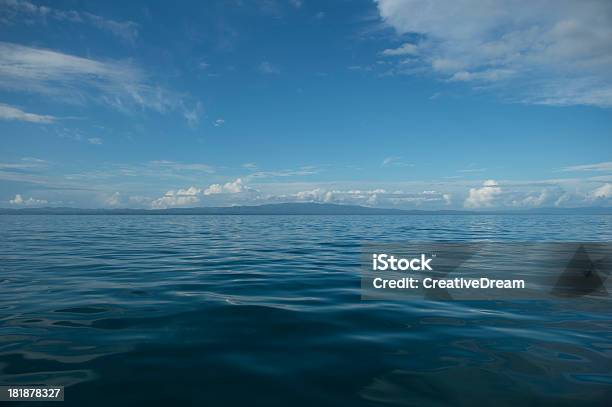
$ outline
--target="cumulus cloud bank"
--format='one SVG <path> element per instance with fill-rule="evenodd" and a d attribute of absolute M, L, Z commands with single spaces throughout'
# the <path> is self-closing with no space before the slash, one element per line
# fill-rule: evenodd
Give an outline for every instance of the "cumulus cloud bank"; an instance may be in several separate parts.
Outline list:
<path fill-rule="evenodd" d="M 389 207 L 421 207 L 425 205 L 430 208 L 442 208 L 448 206 L 452 201 L 450 193 L 442 193 L 432 190 L 427 190 L 419 192 L 407 192 L 399 190 L 389 191 L 381 188 L 373 189 L 333 189 L 316 188 L 309 190 L 301 191 L 291 195 L 281 195 L 275 199 L 287 201 L 308 202 L 328 203 L 358 205 L 376 207 L 376 206 Z"/>
<path fill-rule="evenodd" d="M 43 205 L 48 203 L 48 201 L 41 199 L 36 199 L 31 197 L 26 199 L 23 198 L 21 194 L 16 194 L 14 198 L 9 201 L 10 205 L 21 206 L 32 206 Z"/>
<path fill-rule="evenodd" d="M 468 197 L 465 201 L 464 206 L 467 208 L 476 208 L 491 207 L 494 205 L 496 197 L 497 197 L 502 193 L 502 189 L 498 185 L 498 183 L 494 180 L 486 180 L 481 188 L 470 188 Z"/>
<path fill-rule="evenodd" d="M 216 194 L 229 193 L 234 194 L 244 192 L 250 189 L 244 184 L 242 179 L 239 178 L 232 182 L 228 182 L 222 185 L 220 184 L 212 184 L 207 188 L 203 191 L 204 195 L 212 195 Z"/>
<path fill-rule="evenodd" d="M 585 189 L 584 185 L 575 184 L 575 180 L 567 180 L 562 187 L 563 181 L 556 183 L 547 182 L 522 185 L 505 182 L 503 188 L 496 180 L 486 180 L 481 187 L 470 188 L 463 207 L 470 209 L 480 209 L 495 208 L 499 209 L 510 208 L 522 209 L 527 208 L 560 207 L 610 206 L 612 202 L 612 182 L 591 181 L 597 186 L 592 189 Z"/>
<path fill-rule="evenodd" d="M 218 199 L 210 200 L 216 196 L 224 196 L 229 194 L 236 195 L 246 195 L 250 197 L 257 191 L 247 186 L 240 177 L 239 179 L 222 184 L 211 184 L 205 188 L 200 188 L 195 186 L 191 186 L 185 189 L 171 190 L 167 191 L 163 197 L 156 199 L 151 202 L 151 207 L 155 209 L 162 209 L 174 207 L 179 207 L 192 206 L 197 204 L 222 202 Z"/>

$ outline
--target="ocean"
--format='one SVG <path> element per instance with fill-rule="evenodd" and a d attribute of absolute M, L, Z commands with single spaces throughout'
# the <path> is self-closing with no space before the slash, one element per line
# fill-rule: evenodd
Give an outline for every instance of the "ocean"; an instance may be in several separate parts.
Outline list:
<path fill-rule="evenodd" d="M 600 298 L 600 307 L 587 307 L 580 301 L 490 301 L 362 300 L 359 273 L 361 247 L 365 244 L 410 241 L 453 242 L 612 242 L 612 215 L 571 215 L 294 216 L 0 215 L 0 384 L 49 384 L 65 386 L 65 406 L 304 406 L 349 405 L 353 406 L 536 405 L 608 405 L 612 399 L 612 318 L 610 297 Z"/>

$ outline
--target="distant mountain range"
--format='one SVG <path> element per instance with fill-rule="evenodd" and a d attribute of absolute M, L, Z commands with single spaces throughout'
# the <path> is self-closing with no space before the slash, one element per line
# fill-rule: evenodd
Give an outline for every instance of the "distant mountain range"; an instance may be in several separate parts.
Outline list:
<path fill-rule="evenodd" d="M 485 211 L 451 210 L 408 210 L 377 208 L 349 205 L 309 203 L 280 203 L 255 206 L 207 207 L 156 209 L 86 209 L 62 207 L 28 208 L 13 209 L 9 208 L 0 208 L 0 214 L 63 215 L 473 215 L 496 214 L 612 214 L 612 207 L 562 208 L 544 208 L 517 210 L 489 210 Z"/>

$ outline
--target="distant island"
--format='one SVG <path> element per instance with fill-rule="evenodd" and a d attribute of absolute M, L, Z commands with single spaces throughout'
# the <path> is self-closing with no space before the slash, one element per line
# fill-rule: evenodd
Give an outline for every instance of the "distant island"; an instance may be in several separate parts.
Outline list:
<path fill-rule="evenodd" d="M 612 213 L 612 207 L 558 208 L 545 208 L 514 210 L 410 210 L 364 207 L 365 206 L 313 203 L 281 203 L 250 206 L 204 207 L 157 209 L 89 209 L 62 207 L 23 208 L 16 209 L 10 208 L 0 208 L 0 214 L 27 215 L 478 215 L 511 214 L 575 214 L 579 215 L 594 214 L 607 215 Z"/>

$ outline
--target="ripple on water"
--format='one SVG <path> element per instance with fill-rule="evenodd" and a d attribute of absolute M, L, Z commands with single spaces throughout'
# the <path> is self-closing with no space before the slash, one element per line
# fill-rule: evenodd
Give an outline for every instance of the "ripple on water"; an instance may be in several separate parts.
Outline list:
<path fill-rule="evenodd" d="M 612 324 L 608 312 L 547 302 L 501 302 L 361 301 L 357 271 L 362 241 L 503 241 L 612 241 L 612 217 L 602 216 L 304 216 L 1 216 L 0 221 L 0 330 L 0 382 L 65 384 L 67 405 L 132 405 L 142 401 L 150 405 L 450 405 L 489 405 L 492 400 L 501 405 L 601 405 L 611 398 Z"/>

